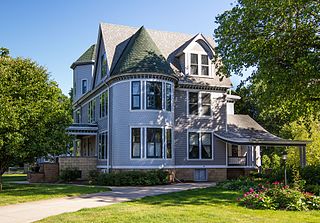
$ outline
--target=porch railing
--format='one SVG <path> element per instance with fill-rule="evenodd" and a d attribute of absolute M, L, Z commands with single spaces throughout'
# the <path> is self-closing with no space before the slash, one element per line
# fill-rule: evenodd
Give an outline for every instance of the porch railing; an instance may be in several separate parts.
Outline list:
<path fill-rule="evenodd" d="M 228 165 L 231 166 L 246 166 L 247 164 L 247 157 L 245 156 L 240 156 L 236 157 L 230 156 L 228 158 Z"/>

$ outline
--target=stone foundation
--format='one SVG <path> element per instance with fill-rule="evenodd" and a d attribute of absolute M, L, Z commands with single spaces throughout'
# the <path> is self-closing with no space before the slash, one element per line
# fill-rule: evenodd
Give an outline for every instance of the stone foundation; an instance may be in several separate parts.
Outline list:
<path fill-rule="evenodd" d="M 89 172 L 93 170 L 97 170 L 97 158 L 95 157 L 59 157 L 60 172 L 68 168 L 76 168 L 80 170 L 81 172 L 81 180 L 87 180 L 89 176 Z"/>
<path fill-rule="evenodd" d="M 223 181 L 227 179 L 227 169 L 223 168 L 217 168 L 213 169 L 206 169 L 207 177 L 207 181 L 214 182 L 218 182 Z M 197 169 L 192 168 L 189 168 L 185 169 L 175 169 L 175 176 L 177 180 L 175 181 L 194 181 L 195 179 L 195 170 Z"/>

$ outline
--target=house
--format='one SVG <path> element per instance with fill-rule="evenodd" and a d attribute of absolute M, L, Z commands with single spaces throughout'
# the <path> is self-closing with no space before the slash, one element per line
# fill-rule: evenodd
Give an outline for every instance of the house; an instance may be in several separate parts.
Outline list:
<path fill-rule="evenodd" d="M 71 66 L 73 70 L 73 94 L 74 122 L 67 130 L 69 134 L 74 135 L 74 157 L 61 157 L 59 161 L 61 170 L 67 167 L 77 167 L 81 169 L 84 178 L 88 176 L 88 171 L 95 169 L 103 172 L 133 170 L 165 169 L 171 171 L 178 180 L 219 181 L 247 173 L 261 166 L 261 146 L 295 146 L 300 148 L 301 156 L 301 164 L 305 165 L 305 150 L 306 142 L 285 140 L 273 135 L 265 130 L 249 116 L 234 114 L 234 104 L 240 97 L 228 93 L 232 86 L 230 78 L 216 75 L 216 65 L 213 61 L 214 51 L 213 39 L 200 33 L 195 35 L 153 30 L 143 27 L 139 28 L 103 23 L 99 27 L 97 43 L 89 47 Z"/>

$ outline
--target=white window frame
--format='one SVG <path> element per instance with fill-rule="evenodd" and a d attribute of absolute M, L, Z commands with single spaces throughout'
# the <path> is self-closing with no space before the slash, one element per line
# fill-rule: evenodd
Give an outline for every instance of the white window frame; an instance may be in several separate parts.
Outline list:
<path fill-rule="evenodd" d="M 108 132 L 109 131 L 105 130 L 98 133 L 98 151 L 97 156 L 98 160 L 105 161 L 108 159 L 108 149 L 109 141 Z M 104 145 L 105 143 L 104 150 L 105 158 L 102 158 L 101 160 L 100 153 L 100 136 L 103 136 L 104 138 Z"/>
<path fill-rule="evenodd" d="M 187 117 L 192 117 L 207 118 L 211 118 L 213 114 L 212 107 L 213 109 L 213 96 L 212 92 L 204 91 L 187 91 Z M 189 92 L 196 93 L 198 93 L 198 115 L 194 115 L 189 113 Z M 202 99 L 201 95 L 204 93 L 206 93 L 210 94 L 210 115 L 203 115 L 202 112 Z"/>
<path fill-rule="evenodd" d="M 187 151 L 186 156 L 187 154 L 187 160 L 190 161 L 197 161 L 201 160 L 203 161 L 210 160 L 214 160 L 214 135 L 212 130 L 194 130 L 190 129 L 192 130 L 187 130 Z M 189 156 L 189 146 L 190 148 L 189 141 L 189 133 L 198 133 L 199 135 L 198 143 L 199 147 L 199 158 L 197 159 L 190 159 Z M 211 150 L 212 158 L 206 159 L 201 158 L 202 156 L 202 150 L 201 145 L 202 147 L 201 140 L 202 133 L 210 133 L 211 135 Z"/>
<path fill-rule="evenodd" d="M 108 89 L 102 92 L 102 93 L 98 95 L 99 97 L 99 119 L 103 119 L 103 118 L 107 117 L 108 113 L 109 93 Z M 105 97 L 104 105 L 101 105 L 101 98 L 104 97 Z M 103 114 L 102 111 L 102 106 L 104 106 L 105 111 Z"/>
<path fill-rule="evenodd" d="M 130 148 L 129 156 L 130 160 L 170 160 L 174 159 L 174 130 L 172 126 L 164 126 L 154 125 L 156 126 L 149 125 L 145 125 L 141 126 L 137 125 L 132 125 L 134 126 L 130 126 L 130 132 L 129 136 Z M 160 158 L 147 158 L 147 128 L 157 128 L 161 129 L 162 133 L 162 157 Z M 140 128 L 141 140 L 141 157 L 139 158 L 132 158 L 132 129 L 135 128 Z M 166 144 L 166 131 L 167 129 L 171 129 L 171 150 L 172 156 L 171 158 L 167 158 L 166 153 L 167 149 Z"/>
<path fill-rule="evenodd" d="M 188 59 L 188 62 L 189 76 L 198 77 L 205 77 L 207 78 L 212 77 L 211 66 L 212 68 L 212 66 L 209 55 L 206 53 L 198 51 L 189 51 L 187 55 Z M 197 54 L 198 58 L 198 73 L 197 75 L 191 74 L 191 54 Z M 203 75 L 202 72 L 202 55 L 206 55 L 208 58 L 208 75 Z"/>
<path fill-rule="evenodd" d="M 81 95 L 83 95 L 87 93 L 88 91 L 88 85 L 89 87 L 88 79 L 86 78 L 82 79 L 81 80 Z M 83 82 L 86 81 L 86 90 L 84 93 L 83 88 L 84 90 L 83 86 Z"/>
<path fill-rule="evenodd" d="M 135 80 L 133 80 L 129 81 L 130 87 L 129 95 L 130 101 L 129 106 L 130 106 L 129 110 L 130 108 L 130 111 L 142 111 L 143 109 L 142 104 L 143 94 L 142 96 L 143 91 L 142 84 L 143 86 L 143 81 L 142 81 L 139 79 Z M 132 83 L 135 82 L 140 82 L 140 109 L 132 109 Z"/>
<path fill-rule="evenodd" d="M 129 139 L 130 143 L 130 160 L 139 160 L 143 159 L 144 155 L 143 153 L 144 141 L 144 136 L 143 131 L 144 133 L 144 128 L 140 126 L 130 126 L 130 141 Z M 140 130 L 140 158 L 133 158 L 132 155 L 132 149 L 133 151 L 132 144 L 132 129 L 134 129 L 135 128 L 139 128 Z"/>

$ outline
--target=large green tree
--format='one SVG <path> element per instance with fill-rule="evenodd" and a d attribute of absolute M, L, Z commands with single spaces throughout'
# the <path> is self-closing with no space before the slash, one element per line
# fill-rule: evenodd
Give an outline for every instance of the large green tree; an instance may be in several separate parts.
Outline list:
<path fill-rule="evenodd" d="M 319 117 L 320 109 L 320 0 L 284 0 L 280 1 L 268 0 L 239 0 L 233 8 L 218 16 L 216 20 L 219 26 L 215 31 L 215 35 L 217 43 L 217 54 L 224 64 L 219 67 L 219 72 L 225 75 L 235 74 L 241 76 L 247 68 L 253 67 L 254 69 L 249 79 L 249 86 L 245 87 L 247 91 L 242 89 L 242 93 L 254 98 L 255 109 L 259 112 L 259 118 L 272 128 L 276 128 L 275 124 L 279 127 L 297 120 L 301 117 Z M 274 129 L 277 133 L 280 129 Z"/>
<path fill-rule="evenodd" d="M 68 97 L 64 96 L 54 81 L 50 80 L 47 70 L 29 59 L 17 58 L 11 58 L 8 54 L 7 50 L 3 51 L 2 47 L 0 59 L 0 181 L 2 175 L 11 163 L 17 160 L 27 162 L 33 161 L 35 157 L 45 156 L 49 154 L 59 154 L 65 152 L 68 137 L 65 133 L 65 128 L 71 123 L 70 106 L 70 101 Z"/>

